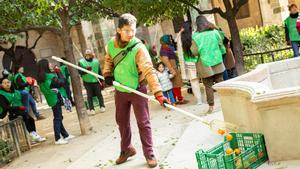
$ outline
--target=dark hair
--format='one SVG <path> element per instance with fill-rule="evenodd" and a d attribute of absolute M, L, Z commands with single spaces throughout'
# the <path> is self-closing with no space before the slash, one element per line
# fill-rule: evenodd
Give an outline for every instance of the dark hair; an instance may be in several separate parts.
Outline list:
<path fill-rule="evenodd" d="M 296 7 L 297 9 L 297 5 L 293 3 L 289 5 L 288 6 L 289 11 L 292 9 L 290 8 Z"/>
<path fill-rule="evenodd" d="M 40 59 L 42 60 L 38 61 L 37 65 L 38 69 L 37 81 L 41 83 L 42 82 L 44 82 L 46 77 L 45 78 L 46 73 L 50 73 L 51 72 L 49 68 L 49 61 L 46 59 Z"/>
<path fill-rule="evenodd" d="M 137 21 L 136 17 L 129 13 L 124 13 L 126 14 L 122 14 L 119 18 L 118 23 L 118 28 L 120 28 L 120 29 L 127 25 L 129 25 L 136 24 L 137 22 Z M 116 40 L 119 41 L 121 40 L 121 36 L 117 31 L 116 33 Z"/>
<path fill-rule="evenodd" d="M 136 17 L 129 13 L 124 13 L 126 14 L 122 14 L 119 18 L 118 24 L 118 28 L 122 28 L 123 26 L 128 25 L 136 24 L 137 22 L 137 21 Z"/>
<path fill-rule="evenodd" d="M 22 67 L 24 66 L 19 65 L 15 65 L 14 68 L 14 72 L 15 74 L 19 72 L 17 71 Z"/>
<path fill-rule="evenodd" d="M 192 56 L 192 53 L 190 47 L 191 49 L 192 43 L 192 27 L 190 22 L 189 21 L 185 21 L 182 26 L 182 27 L 184 30 L 181 34 L 181 41 L 183 50 L 187 55 Z"/>
<path fill-rule="evenodd" d="M 177 51 L 177 44 L 173 38 L 173 36 L 171 34 L 167 36 L 171 37 L 170 38 L 170 45 L 174 47 L 175 51 Z"/>
<path fill-rule="evenodd" d="M 3 77 L 1 78 L 0 79 L 0 85 L 3 81 L 4 80 L 6 79 L 9 80 L 8 77 Z"/>
<path fill-rule="evenodd" d="M 210 22 L 209 22 L 205 16 L 200 15 L 196 18 L 197 32 L 201 32 L 203 31 L 216 29 L 216 26 Z"/>
<path fill-rule="evenodd" d="M 158 71 L 158 67 L 161 65 L 163 65 L 165 68 L 165 64 L 163 62 L 159 62 L 156 64 L 156 68 Z"/>

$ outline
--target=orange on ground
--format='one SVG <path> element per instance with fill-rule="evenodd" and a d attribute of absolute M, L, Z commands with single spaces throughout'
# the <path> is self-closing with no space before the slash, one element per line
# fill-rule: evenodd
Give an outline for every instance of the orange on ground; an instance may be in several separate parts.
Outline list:
<path fill-rule="evenodd" d="M 242 151 L 238 148 L 235 148 L 237 149 L 234 149 L 234 151 L 238 156 L 241 152 Z"/>
<path fill-rule="evenodd" d="M 225 134 L 225 130 L 220 128 L 219 130 L 218 128 L 218 134 L 223 135 Z"/>
<path fill-rule="evenodd" d="M 229 149 L 226 149 L 226 153 L 227 155 L 233 153 L 233 150 L 231 148 L 227 148 Z"/>
<path fill-rule="evenodd" d="M 230 135 L 226 135 L 226 139 L 227 141 L 231 141 L 233 138 L 233 136 L 229 134 Z"/>

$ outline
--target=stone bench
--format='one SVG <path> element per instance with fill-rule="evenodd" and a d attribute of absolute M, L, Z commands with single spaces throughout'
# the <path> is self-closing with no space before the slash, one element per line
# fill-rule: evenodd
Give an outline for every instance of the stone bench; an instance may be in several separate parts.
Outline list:
<path fill-rule="evenodd" d="M 224 120 L 236 124 L 240 126 L 240 132 L 259 132 L 264 134 L 265 136 L 266 145 L 270 161 L 276 161 L 300 159 L 300 75 L 300 57 L 281 61 L 259 65 L 256 69 L 239 77 L 219 83 L 213 86 L 217 91 L 219 95 L 224 116 Z"/>

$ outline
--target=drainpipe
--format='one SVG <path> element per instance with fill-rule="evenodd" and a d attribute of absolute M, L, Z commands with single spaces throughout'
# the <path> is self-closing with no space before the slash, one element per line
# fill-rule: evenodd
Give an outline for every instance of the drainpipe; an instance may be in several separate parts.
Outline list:
<path fill-rule="evenodd" d="M 260 14 L 262 25 L 262 26 L 266 26 L 265 25 L 263 18 L 263 14 L 261 8 L 261 1 L 263 0 L 258 0 L 258 2 Z M 265 1 L 266 0 L 264 0 L 264 1 Z M 248 2 L 249 4 L 249 1 Z"/>

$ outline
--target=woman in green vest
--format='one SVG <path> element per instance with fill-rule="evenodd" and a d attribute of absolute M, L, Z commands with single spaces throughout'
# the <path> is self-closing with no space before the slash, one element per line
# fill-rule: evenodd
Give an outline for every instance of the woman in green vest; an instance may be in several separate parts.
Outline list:
<path fill-rule="evenodd" d="M 197 31 L 192 35 L 192 43 L 191 50 L 194 55 L 199 57 L 197 63 L 197 70 L 200 77 L 205 87 L 207 98 L 207 102 L 209 106 L 207 113 L 212 113 L 214 108 L 214 92 L 212 86 L 216 83 L 223 81 L 223 73 L 225 69 L 223 62 L 221 48 L 223 42 L 219 33 L 211 23 L 203 16 L 198 16 L 196 20 L 197 27 Z"/>
<path fill-rule="evenodd" d="M 289 9 L 290 13 L 289 17 L 288 17 L 284 20 L 285 34 L 287 44 L 292 46 L 294 55 L 294 57 L 300 56 L 299 55 L 300 36 L 297 30 L 296 24 L 298 16 L 299 16 L 298 9 L 297 5 L 293 3 L 289 5 Z"/>
<path fill-rule="evenodd" d="M 187 22 L 184 22 L 181 30 L 179 33 L 180 33 L 181 45 L 182 46 L 184 59 L 187 76 L 189 78 L 194 96 L 197 100 L 197 105 L 201 105 L 202 103 L 201 94 L 200 90 L 199 79 L 197 76 L 196 63 L 198 59 L 198 56 L 193 56 L 193 55 L 190 48 L 191 48 L 192 42 L 192 27 L 190 22 L 189 21 L 185 21 Z"/>
<path fill-rule="evenodd" d="M 54 119 L 53 121 L 55 138 L 55 144 L 67 144 L 70 139 L 74 138 L 74 136 L 69 134 L 68 133 L 64 127 L 62 120 L 63 120 L 62 112 L 62 108 L 61 107 L 63 104 L 63 97 L 67 98 L 67 96 L 64 88 L 63 88 L 65 81 L 61 73 L 59 73 L 60 69 L 57 68 L 57 67 L 53 69 L 52 65 L 45 59 L 43 59 L 38 62 L 38 83 L 40 87 L 41 92 L 43 93 L 46 99 L 48 105 L 52 108 Z M 50 69 L 54 70 L 55 73 L 51 72 Z M 62 134 L 63 138 L 60 138 Z"/>
<path fill-rule="evenodd" d="M 0 82 L 1 83 L 0 94 L 0 105 L 4 112 L 8 111 L 9 113 L 9 120 L 13 120 L 17 118 L 18 116 L 22 116 L 23 119 L 26 127 L 31 137 L 32 141 L 34 141 L 41 142 L 47 140 L 43 137 L 41 137 L 38 133 L 37 135 L 36 129 L 35 122 L 33 118 L 25 112 L 26 108 L 22 103 L 21 100 L 21 95 L 19 91 L 12 88 L 11 83 L 7 78 L 2 78 Z"/>

